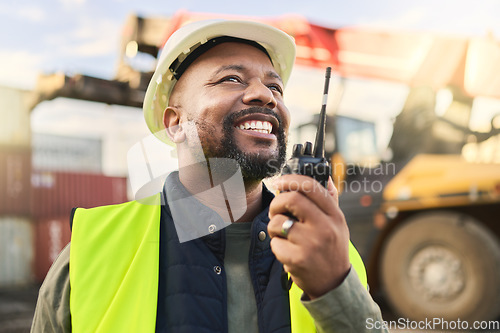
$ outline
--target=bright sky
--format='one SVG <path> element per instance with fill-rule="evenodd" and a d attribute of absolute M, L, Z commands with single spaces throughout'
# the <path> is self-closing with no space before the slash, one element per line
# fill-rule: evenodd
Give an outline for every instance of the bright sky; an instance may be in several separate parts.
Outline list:
<path fill-rule="evenodd" d="M 211 0 L 165 1 L 143 0 L 139 1 L 125 0 L 4 0 L 0 5 L 0 29 L 1 33 L 0 58 L 0 84 L 12 85 L 24 88 L 32 88 L 38 72 L 64 71 L 70 73 L 82 73 L 107 78 L 113 78 L 121 30 L 128 14 L 133 12 L 146 16 L 170 16 L 180 9 L 199 12 L 225 13 L 258 16 L 275 16 L 287 13 L 301 14 L 313 22 L 332 27 L 358 25 L 415 31 L 427 31 L 484 36 L 490 31 L 500 38 L 500 2 L 496 0 L 380 0 L 376 1 L 362 0 L 342 1 L 308 0 L 304 1 L 290 0 L 274 0 L 233 1 Z"/>
<path fill-rule="evenodd" d="M 145 16 L 169 16 L 181 9 L 190 11 L 259 16 L 276 16 L 284 14 L 301 14 L 312 22 L 333 28 L 353 25 L 393 30 L 438 32 L 444 34 L 484 36 L 490 33 L 500 40 L 500 0 L 380 0 L 376 1 L 364 0 L 341 1 L 335 0 L 274 0 L 233 1 L 211 0 L 166 1 L 144 0 L 5 0 L 0 3 L 0 84 L 26 89 L 33 89 L 38 73 L 64 72 L 68 74 L 78 73 L 110 79 L 114 77 L 121 31 L 128 14 L 135 13 Z M 32 124 L 33 130 L 76 134 L 80 131 L 89 135 L 102 136 L 118 123 L 124 128 L 114 135 L 119 135 L 125 140 L 134 141 L 136 137 L 148 132 L 142 124 L 137 125 L 138 114 L 136 110 L 100 105 L 94 103 L 58 100 L 42 103 L 33 113 Z M 386 105 L 391 103 L 395 104 L 395 111 L 404 98 L 405 90 L 398 86 L 392 86 L 398 97 L 392 100 L 380 99 L 381 92 L 392 87 L 372 86 L 362 100 L 345 95 L 346 101 L 353 100 L 348 109 L 363 110 L 362 103 L 370 103 L 372 108 L 378 103 Z M 94 121 L 96 116 L 100 119 L 98 124 Z M 117 151 L 113 145 L 110 150 Z M 317 90 L 321 92 L 321 83 Z"/>

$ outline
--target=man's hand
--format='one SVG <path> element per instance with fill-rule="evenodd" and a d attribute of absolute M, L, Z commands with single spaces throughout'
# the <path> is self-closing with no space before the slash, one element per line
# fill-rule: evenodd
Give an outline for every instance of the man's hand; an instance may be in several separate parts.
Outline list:
<path fill-rule="evenodd" d="M 350 269 L 349 254 L 349 233 L 344 216 L 338 205 L 338 193 L 330 177 L 327 190 L 314 179 L 306 176 L 293 174 L 280 177 L 274 184 L 277 190 L 282 191 L 271 203 L 269 213 L 270 221 L 268 227 L 268 231 L 271 238 L 271 248 L 277 258 L 284 266 L 285 271 L 290 273 L 295 283 L 312 299 L 319 297 L 338 286 L 346 276 Z M 288 219 L 291 214 L 298 220 L 290 229 L 286 239 L 281 232 L 282 224 Z"/>

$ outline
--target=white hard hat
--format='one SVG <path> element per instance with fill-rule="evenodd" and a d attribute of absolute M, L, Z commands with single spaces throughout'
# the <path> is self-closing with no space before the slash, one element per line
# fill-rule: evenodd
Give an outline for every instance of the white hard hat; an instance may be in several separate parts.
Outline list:
<path fill-rule="evenodd" d="M 155 71 L 147 89 L 143 106 L 145 120 L 151 132 L 162 141 L 172 144 L 164 129 L 163 118 L 163 113 L 168 105 L 170 95 L 179 75 L 175 70 L 181 67 L 184 60 L 200 46 L 215 38 L 225 36 L 256 42 L 265 49 L 275 69 L 282 79 L 284 84 L 289 80 L 295 58 L 295 44 L 292 38 L 284 32 L 271 26 L 261 23 L 249 21 L 216 19 L 194 22 L 182 27 L 172 34 L 164 46 Z M 192 63 L 193 59 L 188 62 Z"/>

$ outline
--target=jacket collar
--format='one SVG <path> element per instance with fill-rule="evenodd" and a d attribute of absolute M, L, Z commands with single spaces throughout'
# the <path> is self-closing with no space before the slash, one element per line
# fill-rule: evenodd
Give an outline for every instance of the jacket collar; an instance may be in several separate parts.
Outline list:
<path fill-rule="evenodd" d="M 223 259 L 225 248 L 225 233 L 224 228 L 230 224 L 222 219 L 215 211 L 204 205 L 189 193 L 180 181 L 178 172 L 173 172 L 166 179 L 163 192 L 165 201 L 168 205 L 175 227 L 179 241 L 182 242 L 199 239 L 203 240 L 210 249 L 218 258 Z M 269 247 L 269 238 L 267 235 L 267 224 L 269 220 L 268 216 L 269 206 L 274 196 L 262 182 L 263 189 L 262 194 L 262 211 L 254 218 L 252 226 L 252 242 L 256 247 L 252 246 L 252 250 L 257 252 L 266 251 Z M 262 231 L 266 233 L 266 241 L 262 241 L 258 242 L 254 241 Z"/>

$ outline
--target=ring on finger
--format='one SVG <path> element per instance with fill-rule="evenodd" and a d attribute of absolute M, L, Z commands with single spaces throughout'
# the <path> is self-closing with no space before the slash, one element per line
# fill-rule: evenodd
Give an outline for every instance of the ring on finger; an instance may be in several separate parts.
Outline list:
<path fill-rule="evenodd" d="M 290 219 L 285 220 L 282 225 L 281 228 L 281 235 L 285 238 L 287 238 L 289 232 L 292 227 L 296 221 L 292 219 L 288 218 Z"/>

